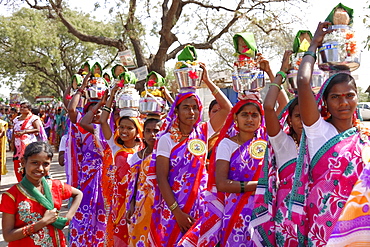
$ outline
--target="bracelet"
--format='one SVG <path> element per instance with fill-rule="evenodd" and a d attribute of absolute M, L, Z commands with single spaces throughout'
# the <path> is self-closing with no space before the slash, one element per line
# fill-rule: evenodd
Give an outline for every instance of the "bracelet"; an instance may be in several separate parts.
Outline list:
<path fill-rule="evenodd" d="M 80 88 L 77 90 L 77 93 L 79 93 L 83 94 L 84 93 L 84 89 Z"/>
<path fill-rule="evenodd" d="M 279 90 L 283 90 L 282 89 L 281 85 L 279 85 L 275 83 L 270 83 L 270 86 L 275 86 L 279 88 Z"/>
<path fill-rule="evenodd" d="M 171 212 L 175 210 L 179 205 L 178 204 L 176 200 L 169 208 Z"/>
<path fill-rule="evenodd" d="M 240 181 L 241 189 L 241 193 L 244 193 L 245 192 L 245 188 L 244 185 L 245 187 L 244 181 Z"/>
<path fill-rule="evenodd" d="M 287 75 L 284 71 L 280 71 L 278 72 L 277 72 L 276 76 L 280 75 L 282 78 L 282 84 L 286 81 Z"/>
<path fill-rule="evenodd" d="M 107 112 L 111 113 L 113 110 L 113 109 L 106 106 L 102 106 L 101 109 Z"/>
<path fill-rule="evenodd" d="M 212 93 L 213 97 L 214 96 L 219 93 L 220 89 L 221 88 L 216 87 L 216 88 Z"/>
<path fill-rule="evenodd" d="M 27 237 L 28 236 L 27 231 L 28 226 L 24 226 L 23 228 L 22 226 L 22 234 L 25 236 L 23 237 Z"/>
<path fill-rule="evenodd" d="M 317 57 L 316 54 L 316 52 L 310 51 L 306 51 L 304 54 L 304 56 L 308 55 L 313 57 L 316 62 Z"/>
<path fill-rule="evenodd" d="M 34 232 L 34 227 L 35 223 L 33 223 L 32 225 L 31 223 L 30 230 L 30 234 L 31 236 Z"/>

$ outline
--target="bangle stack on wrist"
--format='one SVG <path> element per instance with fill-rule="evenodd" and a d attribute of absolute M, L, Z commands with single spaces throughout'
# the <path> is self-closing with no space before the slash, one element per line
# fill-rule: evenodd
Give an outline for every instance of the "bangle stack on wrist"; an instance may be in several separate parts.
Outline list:
<path fill-rule="evenodd" d="M 287 76 L 287 75 L 284 71 L 281 71 L 277 72 L 276 76 L 280 75 L 282 78 L 282 84 L 285 83 Z"/>
<path fill-rule="evenodd" d="M 22 234 L 26 237 L 30 236 L 31 235 L 34 233 L 34 227 L 35 223 L 33 223 L 33 224 L 22 227 Z"/>
<path fill-rule="evenodd" d="M 179 206 L 176 200 L 169 208 L 172 213 L 178 206 Z"/>
<path fill-rule="evenodd" d="M 311 51 L 306 51 L 304 54 L 304 56 L 308 55 L 313 57 L 316 62 L 317 57 L 315 52 Z"/>
<path fill-rule="evenodd" d="M 79 88 L 77 91 L 77 93 L 79 93 L 83 94 L 84 93 L 84 89 L 83 88 Z"/>
<path fill-rule="evenodd" d="M 102 106 L 101 108 L 102 110 L 107 112 L 110 113 L 113 111 L 112 108 L 110 108 L 106 106 Z"/>
<path fill-rule="evenodd" d="M 279 90 L 283 90 L 282 89 L 281 85 L 274 83 L 270 83 L 270 87 L 273 86 L 275 86 L 279 88 Z"/>
<path fill-rule="evenodd" d="M 240 181 L 241 189 L 241 193 L 244 193 L 245 191 L 245 185 L 244 181 Z"/>
<path fill-rule="evenodd" d="M 214 96 L 219 93 L 220 89 L 219 87 L 216 87 L 214 91 L 212 93 L 213 97 Z"/>

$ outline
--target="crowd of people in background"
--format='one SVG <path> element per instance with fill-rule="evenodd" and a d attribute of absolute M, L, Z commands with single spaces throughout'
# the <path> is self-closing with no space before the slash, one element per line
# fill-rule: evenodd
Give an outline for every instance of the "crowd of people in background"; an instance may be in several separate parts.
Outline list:
<path fill-rule="evenodd" d="M 6 152 L 14 152 L 13 160 L 16 162 L 14 168 L 16 172 L 20 167 L 19 163 L 24 151 L 25 146 L 29 143 L 38 140 L 46 141 L 52 145 L 58 151 L 61 138 L 66 132 L 66 128 L 67 112 L 65 108 L 51 104 L 32 105 L 27 102 L 21 102 L 23 103 L 10 105 L 2 104 L 0 106 L 0 116 L 1 164 L 1 175 L 5 175 L 7 173 L 6 164 Z M 23 133 L 24 138 L 17 138 L 17 133 Z M 25 130 L 30 128 L 31 124 L 36 131 Z"/>

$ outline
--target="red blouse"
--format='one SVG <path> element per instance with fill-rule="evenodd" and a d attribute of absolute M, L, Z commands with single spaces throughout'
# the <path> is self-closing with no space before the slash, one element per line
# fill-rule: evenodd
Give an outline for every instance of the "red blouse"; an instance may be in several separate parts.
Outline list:
<path fill-rule="evenodd" d="M 38 202 L 26 190 L 20 183 L 18 183 L 10 188 L 8 191 L 2 194 L 0 206 L 0 211 L 6 213 L 15 215 L 15 223 L 14 228 L 20 228 L 29 224 L 31 224 L 41 220 L 44 214 L 47 209 Z M 50 224 L 30 236 L 9 243 L 8 247 L 17 246 L 61 246 L 61 247 L 66 246 L 65 236 L 62 231 Z M 48 183 L 51 188 L 51 192 L 53 197 L 54 205 L 57 210 L 60 210 L 62 204 L 62 200 L 69 199 L 72 195 L 72 187 L 58 180 L 50 180 L 49 178 Z"/>

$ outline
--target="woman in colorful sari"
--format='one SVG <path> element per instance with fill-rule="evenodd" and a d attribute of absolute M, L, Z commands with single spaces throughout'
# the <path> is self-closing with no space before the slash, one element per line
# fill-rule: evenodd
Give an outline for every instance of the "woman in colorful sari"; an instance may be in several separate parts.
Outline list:
<path fill-rule="evenodd" d="M 84 108 L 84 115 L 78 123 L 80 128 L 78 133 L 81 140 L 80 150 L 83 154 L 82 159 L 78 167 L 78 187 L 84 195 L 83 199 L 70 225 L 70 246 L 103 246 L 106 227 L 106 214 L 102 190 L 102 178 L 103 154 L 99 148 L 101 142 L 105 141 L 101 134 L 99 121 L 101 112 L 100 107 L 105 104 L 103 100 L 98 102 L 89 102 Z M 76 107 L 73 112 L 70 106 L 78 100 L 72 99 L 69 109 L 70 116 L 76 113 Z"/>
<path fill-rule="evenodd" d="M 103 135 L 112 151 L 113 157 L 113 165 L 108 167 L 107 176 L 108 177 L 103 179 L 103 192 L 107 203 L 109 203 L 109 213 L 106 232 L 106 246 L 128 246 L 129 239 L 127 222 L 125 217 L 126 211 L 126 204 L 125 204 L 128 185 L 128 181 L 130 168 L 128 161 L 134 153 L 139 151 L 144 147 L 141 141 L 142 131 L 142 126 L 141 122 L 137 117 L 131 116 L 123 116 L 118 119 L 116 131 L 112 132 L 111 127 L 108 121 L 111 112 L 113 111 L 112 106 L 115 95 L 119 88 L 117 85 L 112 90 L 110 96 L 107 101 L 106 106 L 101 107 L 103 111 L 100 120 Z"/>
<path fill-rule="evenodd" d="M 257 246 L 297 246 L 298 244 L 296 227 L 285 219 L 288 208 L 287 204 L 292 185 L 299 145 L 303 127 L 301 121 L 297 97 L 290 101 L 284 108 L 280 114 L 275 110 L 275 104 L 282 89 L 283 77 L 287 72 L 290 67 L 289 61 L 292 51 L 285 51 L 280 71 L 271 84 L 268 92 L 265 98 L 264 104 L 266 127 L 269 140 L 267 152 L 264 158 L 264 166 L 259 179 L 256 192 L 254 210 L 251 225 L 254 229 L 255 234 L 252 238 Z"/>
<path fill-rule="evenodd" d="M 159 119 L 151 118 L 145 121 L 143 134 L 144 138 L 145 148 L 134 154 L 128 162 L 130 165 L 130 177 L 129 186 L 127 191 L 126 202 L 127 211 L 126 218 L 129 225 L 128 227 L 129 235 L 129 246 L 150 246 L 148 237 L 149 233 L 152 214 L 152 209 L 154 201 L 154 191 L 151 185 L 148 183 L 147 176 L 154 146 L 156 139 L 156 134 L 160 131 L 161 122 Z"/>
<path fill-rule="evenodd" d="M 220 244 L 223 246 L 253 246 L 248 230 L 249 222 L 250 222 L 254 203 L 254 194 L 262 164 L 266 146 L 266 134 L 263 117 L 264 114 L 262 106 L 259 100 L 247 99 L 238 102 L 233 108 L 220 134 L 219 140 L 216 144 L 216 153 L 215 174 L 216 184 L 218 191 L 225 193 Z"/>
<path fill-rule="evenodd" d="M 45 179 L 45 175 L 49 174 L 50 165 L 53 154 L 51 146 L 43 142 L 35 142 L 30 144 L 26 147 L 22 161 L 22 166 L 25 172 L 25 175 L 21 182 L 15 185 L 2 195 L 0 207 L 0 211 L 3 212 L 2 221 L 2 231 L 5 241 L 9 243 L 8 247 L 31 246 L 66 246 L 66 242 L 62 230 L 65 226 L 72 218 L 78 207 L 82 198 L 82 192 L 58 180 Z M 62 200 L 73 198 L 70 208 L 65 217 L 58 216 L 62 205 Z"/>
<path fill-rule="evenodd" d="M 25 149 L 28 144 L 37 141 L 37 136 L 40 132 L 41 126 L 41 122 L 38 116 L 32 114 L 31 109 L 31 105 L 25 102 L 20 104 L 20 111 L 21 115 L 15 118 L 13 122 L 14 124 L 13 131 L 12 142 L 14 153 L 13 159 L 14 165 L 14 171 L 17 178 L 18 182 L 22 180 L 21 163 L 21 159 L 23 155 Z"/>
<path fill-rule="evenodd" d="M 7 172 L 6 163 L 6 149 L 7 137 L 6 135 L 8 127 L 8 122 L 1 120 L 0 121 L 0 167 L 1 171 L 0 176 L 0 183 L 1 181 L 1 175 L 6 175 L 8 171 Z"/>
<path fill-rule="evenodd" d="M 158 136 L 159 140 L 155 147 L 155 153 L 151 165 L 154 173 L 150 179 L 155 185 L 156 190 L 150 237 L 152 246 L 175 246 L 187 230 L 194 224 L 196 220 L 202 216 L 204 205 L 204 199 L 203 195 L 208 176 L 205 168 L 207 144 L 207 140 L 213 133 L 221 128 L 231 107 L 230 103 L 224 94 L 220 92 L 219 88 L 209 79 L 205 65 L 202 62 L 200 65 L 203 69 L 203 80 L 214 95 L 221 108 L 215 116 L 208 122 L 200 124 L 202 108 L 202 105 L 198 96 L 193 92 L 180 93 L 176 98 L 170 110 Z M 157 186 L 155 183 L 154 174 L 156 174 Z"/>
<path fill-rule="evenodd" d="M 332 75 L 321 88 L 316 99 L 311 90 L 310 82 L 316 57 L 316 49 L 321 46 L 324 37 L 329 31 L 327 29 L 331 22 L 320 22 L 310 46 L 302 60 L 298 73 L 298 90 L 299 106 L 304 129 L 306 135 L 309 157 L 310 161 L 300 164 L 298 159 L 293 187 L 291 195 L 292 219 L 302 226 L 299 230 L 302 235 L 298 240 L 304 240 L 304 244 L 310 246 L 325 246 L 351 193 L 353 186 L 358 179 L 365 165 L 361 155 L 365 140 L 362 137 L 360 128 L 356 127 L 356 109 L 358 98 L 356 84 L 349 72 L 343 72 Z M 297 213 L 298 217 L 294 218 L 293 213 Z"/>

